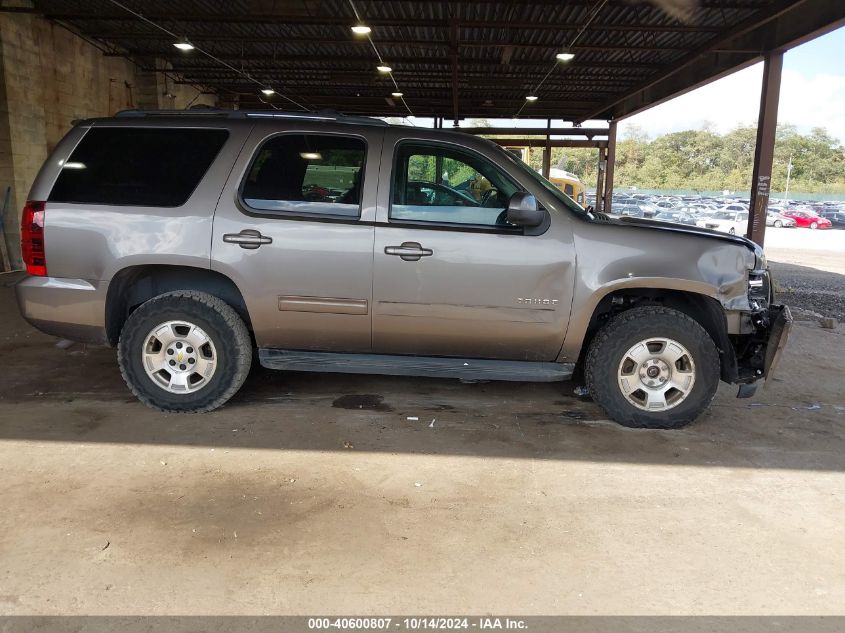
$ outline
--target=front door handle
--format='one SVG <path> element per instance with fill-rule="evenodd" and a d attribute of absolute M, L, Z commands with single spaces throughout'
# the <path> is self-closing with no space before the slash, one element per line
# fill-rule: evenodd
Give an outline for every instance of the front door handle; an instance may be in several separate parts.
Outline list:
<path fill-rule="evenodd" d="M 384 250 L 385 254 L 389 255 L 398 256 L 405 261 L 416 261 L 423 257 L 432 255 L 434 251 L 422 247 L 418 242 L 404 242 L 399 246 L 386 246 Z"/>
<path fill-rule="evenodd" d="M 259 231 L 250 229 L 245 229 L 238 233 L 223 234 L 223 242 L 237 244 L 242 248 L 247 249 L 258 249 L 261 245 L 272 243 L 272 238 L 262 235 Z"/>

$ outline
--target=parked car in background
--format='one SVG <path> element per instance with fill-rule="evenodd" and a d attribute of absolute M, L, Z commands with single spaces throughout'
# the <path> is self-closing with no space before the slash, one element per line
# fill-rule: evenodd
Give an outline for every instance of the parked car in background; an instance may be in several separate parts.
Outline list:
<path fill-rule="evenodd" d="M 408 181 L 406 187 L 406 198 L 415 200 L 422 204 L 441 207 L 476 207 L 481 206 L 481 202 L 465 191 L 461 191 L 442 184 L 419 181 Z"/>
<path fill-rule="evenodd" d="M 731 211 L 724 210 L 716 212 L 712 217 L 697 220 L 697 226 L 735 235 L 741 235 L 745 233 L 747 227 L 749 214 L 747 211 Z"/>
<path fill-rule="evenodd" d="M 832 221 L 817 215 L 813 212 L 808 210 L 800 210 L 788 209 L 781 214 L 787 217 L 793 219 L 798 227 L 814 229 L 828 229 L 832 227 Z"/>
<path fill-rule="evenodd" d="M 845 227 L 845 209 L 838 209 L 836 210 L 828 210 L 822 212 L 822 217 L 830 221 L 833 226 L 841 227 Z"/>
<path fill-rule="evenodd" d="M 657 207 L 647 202 L 648 201 L 638 200 L 637 204 L 643 214 L 643 217 L 650 218 L 655 217 L 659 210 Z"/>
<path fill-rule="evenodd" d="M 706 211 L 714 211 L 718 210 L 718 206 L 714 204 L 710 203 L 702 202 L 696 202 L 688 204 L 687 209 L 691 212 L 696 213 L 700 213 Z"/>
<path fill-rule="evenodd" d="M 687 225 L 696 225 L 697 217 L 694 215 L 685 211 L 675 210 L 671 210 L 669 211 L 662 211 L 655 216 L 654 219 L 669 222 Z"/>
<path fill-rule="evenodd" d="M 777 228 L 796 228 L 796 220 L 786 216 L 779 212 L 771 210 L 767 210 L 766 226 L 771 226 Z"/>
<path fill-rule="evenodd" d="M 612 206 L 612 213 L 616 215 L 631 217 L 638 217 L 640 218 L 645 217 L 642 210 L 638 204 L 624 203 L 616 203 L 614 202 Z"/>
<path fill-rule="evenodd" d="M 648 218 L 652 218 L 661 210 L 639 199 L 629 197 L 620 200 L 614 199 L 612 205 L 611 212 L 617 215 L 624 215 Z M 624 208 L 624 212 L 620 209 Z"/>
<path fill-rule="evenodd" d="M 671 209 L 681 204 L 681 200 L 671 199 L 663 199 L 655 202 L 655 206 L 659 208 L 660 210 Z"/>
<path fill-rule="evenodd" d="M 694 213 L 698 219 L 710 218 L 714 215 L 719 212 L 719 208 L 693 208 L 690 212 Z"/>

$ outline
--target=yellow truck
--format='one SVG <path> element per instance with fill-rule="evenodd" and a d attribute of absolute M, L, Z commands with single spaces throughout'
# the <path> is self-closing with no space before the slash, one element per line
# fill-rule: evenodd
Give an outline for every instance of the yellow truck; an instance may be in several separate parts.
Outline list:
<path fill-rule="evenodd" d="M 582 206 L 586 206 L 586 186 L 576 174 L 557 168 L 551 168 L 548 179 L 560 190 Z M 527 146 L 509 146 L 504 148 L 518 157 L 527 164 L 529 164 L 529 154 L 530 148 Z"/>

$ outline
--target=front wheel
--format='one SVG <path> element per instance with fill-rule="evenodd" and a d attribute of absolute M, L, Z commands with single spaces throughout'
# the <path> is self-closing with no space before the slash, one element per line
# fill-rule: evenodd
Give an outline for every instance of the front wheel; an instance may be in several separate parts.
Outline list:
<path fill-rule="evenodd" d="M 776 228 L 780 228 L 784 225 L 783 224 L 780 220 L 775 220 L 773 224 L 774 227 Z"/>
<path fill-rule="evenodd" d="M 818 224 L 817 222 L 813 222 L 810 224 L 810 228 L 813 230 L 817 229 L 818 228 Z"/>
<path fill-rule="evenodd" d="M 252 344 L 247 328 L 233 308 L 218 298 L 208 294 L 194 291 L 176 291 L 157 296 L 138 307 L 128 318 L 121 333 L 118 346 L 118 359 L 123 377 L 130 390 L 146 405 L 162 411 L 177 412 L 205 412 L 218 408 L 234 395 L 244 382 L 252 363 Z"/>
<path fill-rule="evenodd" d="M 611 419 L 624 426 L 636 428 L 672 429 L 682 427 L 696 419 L 708 407 L 716 392 L 720 374 L 719 356 L 712 339 L 698 322 L 679 311 L 658 306 L 646 306 L 629 310 L 616 316 L 596 334 L 587 355 L 585 369 L 586 382 L 590 393 Z"/>

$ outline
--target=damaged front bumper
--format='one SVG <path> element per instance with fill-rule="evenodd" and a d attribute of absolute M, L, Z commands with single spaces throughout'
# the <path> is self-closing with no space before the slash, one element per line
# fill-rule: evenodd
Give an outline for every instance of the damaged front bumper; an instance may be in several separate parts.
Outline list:
<path fill-rule="evenodd" d="M 737 362 L 737 373 L 735 382 L 739 383 L 738 397 L 745 398 L 753 396 L 760 380 L 769 378 L 775 370 L 781 358 L 793 321 L 789 307 L 784 305 L 771 305 L 764 310 L 750 314 L 753 333 L 737 338 L 735 347 Z"/>

